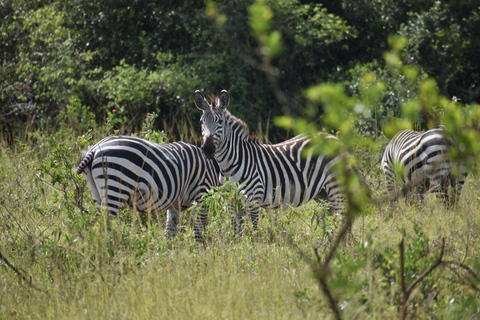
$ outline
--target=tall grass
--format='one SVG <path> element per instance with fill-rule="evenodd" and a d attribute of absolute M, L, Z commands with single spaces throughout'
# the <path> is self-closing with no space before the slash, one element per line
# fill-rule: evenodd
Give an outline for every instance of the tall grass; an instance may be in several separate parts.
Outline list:
<path fill-rule="evenodd" d="M 325 205 L 314 203 L 297 209 L 262 211 L 258 234 L 253 232 L 249 224 L 242 238 L 235 237 L 228 213 L 225 209 L 229 193 L 221 188 L 208 204 L 210 213 L 205 246 L 194 242 L 192 217 L 189 211 L 183 213 L 179 235 L 171 241 L 163 238 L 165 213 L 153 214 L 151 220 L 135 212 L 125 210 L 116 218 L 104 217 L 93 223 L 94 204 L 81 178 L 72 173 L 80 152 L 87 142 L 64 131 L 50 137 L 38 136 L 35 143 L 21 144 L 13 151 L 4 147 L 0 152 L 0 252 L 4 258 L 0 264 L 0 318 L 17 319 L 142 319 L 159 318 L 230 319 L 307 319 L 330 318 L 332 314 L 312 271 L 316 263 L 313 249 L 317 247 L 320 257 L 330 247 L 332 238 L 341 226 L 342 218 L 330 216 Z M 443 237 L 445 240 L 445 260 L 457 261 L 477 272 L 479 268 L 480 188 L 476 177 L 469 176 L 459 203 L 455 208 L 446 208 L 431 194 L 422 203 L 372 204 L 355 220 L 351 232 L 338 251 L 329 270 L 329 283 L 345 319 L 393 318 L 398 316 L 401 295 L 398 243 L 405 238 L 405 271 L 407 284 L 417 278 L 438 256 Z M 478 285 L 463 268 L 437 268 L 422 281 L 409 304 L 409 313 L 419 318 L 475 318 L 480 313 Z M 382 191 L 383 186 L 375 158 L 354 149 L 363 167 L 369 168 L 368 181 Z"/>

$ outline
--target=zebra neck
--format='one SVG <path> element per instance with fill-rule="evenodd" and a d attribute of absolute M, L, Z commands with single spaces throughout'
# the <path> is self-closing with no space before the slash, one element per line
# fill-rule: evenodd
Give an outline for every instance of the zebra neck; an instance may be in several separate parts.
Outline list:
<path fill-rule="evenodd" d="M 255 141 L 250 141 L 248 131 L 242 126 L 237 123 L 232 123 L 234 124 L 225 129 L 225 138 L 222 144 L 217 150 L 215 154 L 215 158 L 219 165 L 224 176 L 227 177 L 232 177 L 236 180 L 239 180 L 243 173 L 246 161 L 245 157 L 249 156 L 259 143 Z"/>

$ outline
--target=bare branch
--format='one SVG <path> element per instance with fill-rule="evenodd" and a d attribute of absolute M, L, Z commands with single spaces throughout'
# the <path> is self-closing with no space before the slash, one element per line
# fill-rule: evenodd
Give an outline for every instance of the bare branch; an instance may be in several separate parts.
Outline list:
<path fill-rule="evenodd" d="M 442 239 L 442 244 L 441 251 L 439 256 L 432 266 L 423 273 L 412 282 L 407 289 L 407 292 L 410 294 L 414 287 L 419 283 L 435 269 L 442 264 L 442 260 L 444 252 L 445 242 L 445 238 Z"/>
<path fill-rule="evenodd" d="M 406 300 L 405 299 L 406 293 L 407 295 L 405 282 L 404 263 L 404 241 L 403 237 L 400 243 L 399 242 L 400 260 L 400 271 L 401 283 L 401 287 L 403 294 L 404 299 L 403 300 L 403 304 Z"/>
<path fill-rule="evenodd" d="M 36 290 L 40 292 L 46 293 L 46 292 L 36 287 L 32 282 L 32 277 L 29 275 L 25 276 L 26 272 L 23 270 L 21 270 L 16 267 L 12 264 L 10 262 L 0 251 L 0 258 L 8 267 L 14 271 L 17 276 L 21 279 L 31 288 Z"/>
<path fill-rule="evenodd" d="M 467 272 L 470 276 L 471 277 L 478 281 L 480 281 L 480 276 L 474 271 L 469 267 L 463 264 L 464 263 L 459 263 L 454 261 L 447 260 L 449 261 L 442 261 L 443 264 L 449 266 L 447 265 L 452 265 L 458 268 L 462 269 Z M 474 290 L 478 292 L 480 292 L 480 288 L 471 283 L 468 283 L 469 287 Z M 456 269 L 451 270 L 456 272 Z"/>
<path fill-rule="evenodd" d="M 313 271 L 316 279 L 318 280 L 319 286 L 323 293 L 327 299 L 330 308 L 334 314 L 336 320 L 340 320 L 341 318 L 340 310 L 338 306 L 337 302 L 333 296 L 327 282 L 327 274 L 328 264 L 322 264 L 321 259 L 318 253 L 318 248 L 313 249 L 319 265 L 320 266 L 316 266 L 314 262 L 301 250 L 297 246 L 290 237 L 286 240 L 299 253 L 301 258 L 308 264 L 309 264 Z"/>
<path fill-rule="evenodd" d="M 322 272 L 322 275 L 318 277 L 318 280 L 321 288 L 324 294 L 327 298 L 329 303 L 330 308 L 333 312 L 336 320 L 341 320 L 341 317 L 340 310 L 336 301 L 330 291 L 330 289 L 327 283 L 325 274 L 326 273 Z"/>
<path fill-rule="evenodd" d="M 350 229 L 353 223 L 353 219 L 348 217 L 350 216 L 347 213 L 345 222 L 334 241 L 334 242 L 325 256 L 323 263 L 323 264 L 326 268 L 334 256 L 341 242 L 345 237 L 347 233 Z"/>
<path fill-rule="evenodd" d="M 434 270 L 438 267 L 442 265 L 442 259 L 444 254 L 445 242 L 445 238 L 443 238 L 442 241 L 441 251 L 439 256 L 435 262 L 425 271 L 418 277 L 405 289 L 404 276 L 404 247 L 403 238 L 400 244 L 400 255 L 401 267 L 400 265 L 402 276 L 401 274 L 402 280 L 402 288 L 403 294 L 400 312 L 398 317 L 402 320 L 406 318 L 406 314 L 409 303 L 415 295 L 411 293 L 413 293 L 416 286 L 418 284 L 427 276 Z"/>

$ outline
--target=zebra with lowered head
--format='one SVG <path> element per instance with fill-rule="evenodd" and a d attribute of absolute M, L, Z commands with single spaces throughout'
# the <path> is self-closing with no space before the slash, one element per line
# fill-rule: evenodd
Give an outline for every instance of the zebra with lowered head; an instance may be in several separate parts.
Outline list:
<path fill-rule="evenodd" d="M 201 118 L 203 141 L 201 148 L 207 158 L 214 158 L 218 163 L 225 178 L 231 178 L 233 182 L 238 184 L 246 203 L 245 209 L 237 214 L 238 219 L 234 219 L 236 230 L 247 210 L 252 221 L 253 227 L 257 230 L 259 208 L 285 208 L 291 206 L 296 207 L 304 204 L 311 200 L 327 200 L 332 203 L 332 208 L 335 212 L 339 212 L 343 209 L 345 197 L 342 187 L 339 183 L 336 170 L 341 162 L 347 160 L 349 156 L 347 151 L 340 152 L 332 156 L 328 156 L 324 153 L 316 154 L 311 150 L 304 152 L 308 147 L 311 139 L 302 135 L 274 145 L 261 143 L 257 138 L 251 135 L 245 123 L 231 114 L 227 109 L 229 102 L 229 95 L 224 89 L 218 97 L 214 97 L 209 105 L 202 92 L 196 90 L 194 98 L 196 106 L 204 112 Z M 319 133 L 330 144 L 340 143 L 337 137 L 324 133 Z"/>
<path fill-rule="evenodd" d="M 442 127 L 422 132 L 409 130 L 402 130 L 395 135 L 388 144 L 384 152 L 381 165 L 385 178 L 387 186 L 387 191 L 391 194 L 398 193 L 405 196 L 412 191 L 416 193 L 437 193 L 442 199 L 454 202 L 459 198 L 465 181 L 467 176 L 467 170 L 465 166 L 460 163 L 455 163 L 451 161 L 448 155 L 448 151 L 453 145 L 453 140 L 445 136 Z M 453 192 L 448 194 L 449 185 L 453 188 Z"/>
<path fill-rule="evenodd" d="M 126 206 L 134 208 L 140 212 L 153 212 L 167 210 L 167 223 L 165 237 L 175 236 L 180 210 L 190 207 L 196 202 L 200 202 L 209 189 L 220 184 L 220 170 L 215 161 L 206 159 L 199 148 L 188 143 L 178 142 L 162 145 L 139 138 L 130 136 L 111 136 L 102 140 L 89 149 L 82 157 L 75 171 L 78 174 L 83 173 L 87 185 L 98 208 L 105 207 L 111 215 L 116 215 L 121 207 Z M 202 241 L 201 233 L 206 224 L 207 216 L 205 211 L 199 206 L 196 211 L 198 217 L 194 222 L 195 238 Z"/>

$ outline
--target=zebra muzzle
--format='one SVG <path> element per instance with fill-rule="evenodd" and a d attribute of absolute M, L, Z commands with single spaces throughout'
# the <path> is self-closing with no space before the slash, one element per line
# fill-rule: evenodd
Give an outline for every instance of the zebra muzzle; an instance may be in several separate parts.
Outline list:
<path fill-rule="evenodd" d="M 213 137 L 214 136 L 210 135 L 206 137 L 205 136 L 203 143 L 201 147 L 201 149 L 204 155 L 208 158 L 213 158 L 215 151 L 216 148 L 215 147 Z"/>

